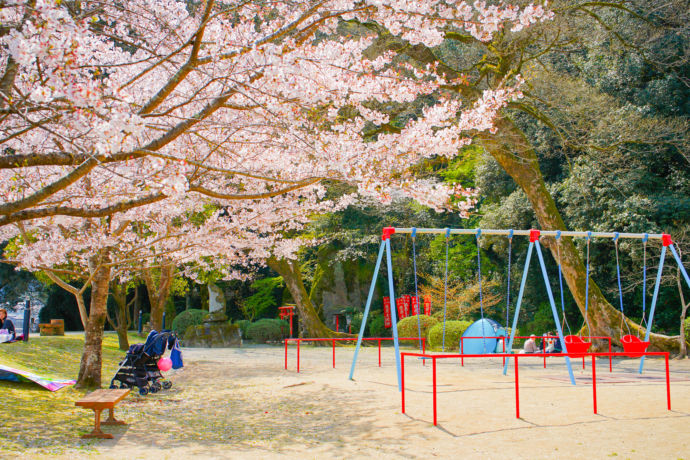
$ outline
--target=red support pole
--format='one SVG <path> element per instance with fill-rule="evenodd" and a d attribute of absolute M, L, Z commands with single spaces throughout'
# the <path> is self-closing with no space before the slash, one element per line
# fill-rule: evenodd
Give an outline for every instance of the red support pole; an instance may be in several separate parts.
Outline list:
<path fill-rule="evenodd" d="M 335 339 L 333 339 L 332 342 L 332 363 L 334 369 L 335 367 Z"/>
<path fill-rule="evenodd" d="M 502 340 L 503 346 L 503 354 L 505 355 L 506 353 L 506 351 L 505 336 Z M 503 366 L 505 366 L 505 356 L 504 355 L 503 357 Z"/>
<path fill-rule="evenodd" d="M 518 355 L 515 355 L 514 359 L 515 365 L 515 386 L 516 408 L 516 418 L 520 419 L 519 402 L 519 383 L 518 360 Z"/>
<path fill-rule="evenodd" d="M 583 355 L 582 360 L 582 367 L 584 371 L 585 368 L 585 358 Z"/>
<path fill-rule="evenodd" d="M 597 414 L 597 357 L 592 355 L 592 402 L 594 405 L 594 413 Z"/>
<path fill-rule="evenodd" d="M 405 412 L 405 373 L 404 369 L 405 355 L 401 353 L 401 388 L 402 410 L 403 415 Z"/>
<path fill-rule="evenodd" d="M 339 319 L 338 315 L 335 316 L 336 328 L 336 332 L 340 331 L 339 330 Z"/>
<path fill-rule="evenodd" d="M 667 406 L 668 410 L 671 410 L 671 402 L 670 383 L 669 362 L 669 354 L 670 353 L 666 352 L 665 357 L 666 380 L 667 402 Z"/>
<path fill-rule="evenodd" d="M 288 340 L 286 339 L 284 340 L 285 356 L 285 364 L 284 364 L 286 371 L 287 369 L 288 349 Z"/>
<path fill-rule="evenodd" d="M 300 371 L 300 344 L 301 340 L 299 338 L 297 341 L 297 373 L 301 372 Z"/>
<path fill-rule="evenodd" d="M 378 364 L 380 368 L 381 366 L 381 341 L 379 338 L 378 343 Z"/>
<path fill-rule="evenodd" d="M 436 361 L 436 357 L 432 358 L 433 380 L 433 425 L 436 426 L 437 424 L 437 394 Z"/>
<path fill-rule="evenodd" d="M 464 355 L 464 337 L 461 337 L 460 340 L 461 351 L 461 355 Z M 461 366 L 464 366 L 464 356 L 461 356 Z"/>
<path fill-rule="evenodd" d="M 543 359 L 543 368 L 546 368 L 546 356 L 545 349 L 542 351 L 544 356 Z"/>
<path fill-rule="evenodd" d="M 609 350 L 608 348 L 609 353 L 609 357 L 610 373 L 612 373 L 612 354 L 611 356 L 612 348 L 611 339 L 609 336 L 608 340 Z"/>

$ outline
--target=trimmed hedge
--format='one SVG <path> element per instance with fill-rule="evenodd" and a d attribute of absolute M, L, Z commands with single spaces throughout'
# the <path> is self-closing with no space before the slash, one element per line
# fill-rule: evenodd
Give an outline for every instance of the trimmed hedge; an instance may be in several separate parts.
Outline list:
<path fill-rule="evenodd" d="M 203 324 L 203 318 L 208 312 L 204 310 L 196 309 L 190 309 L 182 312 L 176 316 L 172 323 L 172 329 L 179 337 L 183 337 L 189 327 Z"/>
<path fill-rule="evenodd" d="M 468 321 L 460 321 L 454 320 L 445 322 L 445 350 L 459 350 L 459 340 L 465 331 L 472 323 Z M 439 349 L 442 347 L 443 337 L 443 323 L 441 322 L 433 326 L 429 331 L 428 336 L 429 348 Z"/>
<path fill-rule="evenodd" d="M 371 319 L 368 323 L 369 337 L 390 337 L 392 334 L 392 328 L 385 328 L 385 320 L 383 315 L 377 315 Z"/>
<path fill-rule="evenodd" d="M 430 329 L 434 326 L 438 324 L 438 320 L 432 317 L 425 315 L 417 315 L 404 318 L 397 323 L 398 337 L 418 337 L 421 329 L 421 337 L 427 337 Z M 418 328 L 418 317 L 419 319 L 419 324 L 420 328 Z"/>
<path fill-rule="evenodd" d="M 241 332 L 242 338 L 246 338 L 247 336 L 247 329 L 251 323 L 251 321 L 249 320 L 238 320 L 233 323 L 238 326 Z"/>
<path fill-rule="evenodd" d="M 286 321 L 278 319 L 262 319 L 248 325 L 246 333 L 248 339 L 258 343 L 266 343 L 270 341 L 280 341 L 289 336 L 289 323 Z"/>

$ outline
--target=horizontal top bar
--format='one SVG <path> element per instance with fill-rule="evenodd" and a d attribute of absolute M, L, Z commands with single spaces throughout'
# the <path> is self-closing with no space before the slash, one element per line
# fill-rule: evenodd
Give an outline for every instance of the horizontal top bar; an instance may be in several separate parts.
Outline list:
<path fill-rule="evenodd" d="M 531 230 L 478 229 L 454 229 L 450 228 L 450 234 L 455 235 L 476 235 L 479 230 L 482 235 L 493 235 L 510 236 L 511 232 L 515 236 L 530 236 Z M 560 231 L 561 237 L 587 237 L 588 235 L 593 238 L 613 238 L 616 236 L 615 232 L 593 232 L 589 233 L 585 231 Z M 618 233 L 618 238 L 637 239 L 644 239 L 645 235 L 650 239 L 661 240 L 664 234 L 648 233 L 650 234 L 640 233 Z M 446 228 L 416 228 L 416 234 L 446 234 Z M 554 237 L 558 235 L 558 231 L 552 230 L 540 230 L 540 236 L 550 236 Z M 395 233 L 408 234 L 412 234 L 413 228 L 402 228 L 394 227 Z"/>
<path fill-rule="evenodd" d="M 636 356 L 670 356 L 670 352 L 657 352 L 643 351 L 627 352 L 592 352 L 546 353 L 527 353 L 523 354 L 517 353 L 499 353 L 477 354 L 434 354 L 424 353 L 400 352 L 401 357 L 408 356 L 428 359 L 463 358 L 526 358 L 537 357 L 581 357 L 585 356 L 590 357 L 624 357 L 633 354 Z"/>

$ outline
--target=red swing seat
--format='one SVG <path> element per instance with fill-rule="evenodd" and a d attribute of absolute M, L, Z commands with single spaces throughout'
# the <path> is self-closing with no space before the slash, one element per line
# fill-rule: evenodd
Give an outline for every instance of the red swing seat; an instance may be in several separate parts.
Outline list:
<path fill-rule="evenodd" d="M 651 342 L 647 341 L 642 341 L 639 337 L 632 335 L 625 335 L 621 340 L 624 350 L 628 357 L 632 357 L 634 358 L 644 356 L 641 354 L 646 351 Z"/>
<path fill-rule="evenodd" d="M 573 335 L 569 335 L 564 338 L 567 350 L 571 357 L 583 357 L 588 351 L 592 344 L 591 342 L 585 342 L 581 337 Z"/>

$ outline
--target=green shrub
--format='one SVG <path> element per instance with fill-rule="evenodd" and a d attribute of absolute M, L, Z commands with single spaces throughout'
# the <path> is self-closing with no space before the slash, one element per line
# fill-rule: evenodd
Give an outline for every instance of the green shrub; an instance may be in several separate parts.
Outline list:
<path fill-rule="evenodd" d="M 258 343 L 266 343 L 270 341 L 279 341 L 289 336 L 289 323 L 286 321 L 278 319 L 261 319 L 261 320 L 251 323 L 247 328 L 246 334 L 248 339 Z"/>
<path fill-rule="evenodd" d="M 424 315 L 406 317 L 397 323 L 398 336 L 400 337 L 427 337 L 429 330 L 438 323 L 438 320 L 429 316 Z M 418 327 L 418 319 L 419 317 L 419 328 Z M 418 329 L 421 329 L 421 335 Z"/>
<path fill-rule="evenodd" d="M 251 321 L 247 320 L 238 320 L 233 323 L 238 326 L 241 332 L 242 336 L 242 338 L 246 338 L 247 336 L 247 329 L 251 323 Z"/>
<path fill-rule="evenodd" d="M 458 350 L 460 337 L 462 336 L 465 331 L 472 323 L 468 321 L 446 321 L 445 326 L 445 350 Z M 434 326 L 429 330 L 428 337 L 429 347 L 436 349 L 440 349 L 442 347 L 443 337 L 443 323 L 441 322 Z"/>
<path fill-rule="evenodd" d="M 369 331 L 370 337 L 390 337 L 392 334 L 392 328 L 385 328 L 385 320 L 383 315 L 378 315 L 373 317 L 367 322 L 367 326 Z"/>
<path fill-rule="evenodd" d="M 686 318 L 684 322 L 684 326 L 685 338 L 686 342 L 690 343 L 690 318 Z"/>
<path fill-rule="evenodd" d="M 196 309 L 190 309 L 182 312 L 176 316 L 172 323 L 172 329 L 179 337 L 183 337 L 187 329 L 191 326 L 202 325 L 204 316 L 209 313 L 207 311 Z"/>

